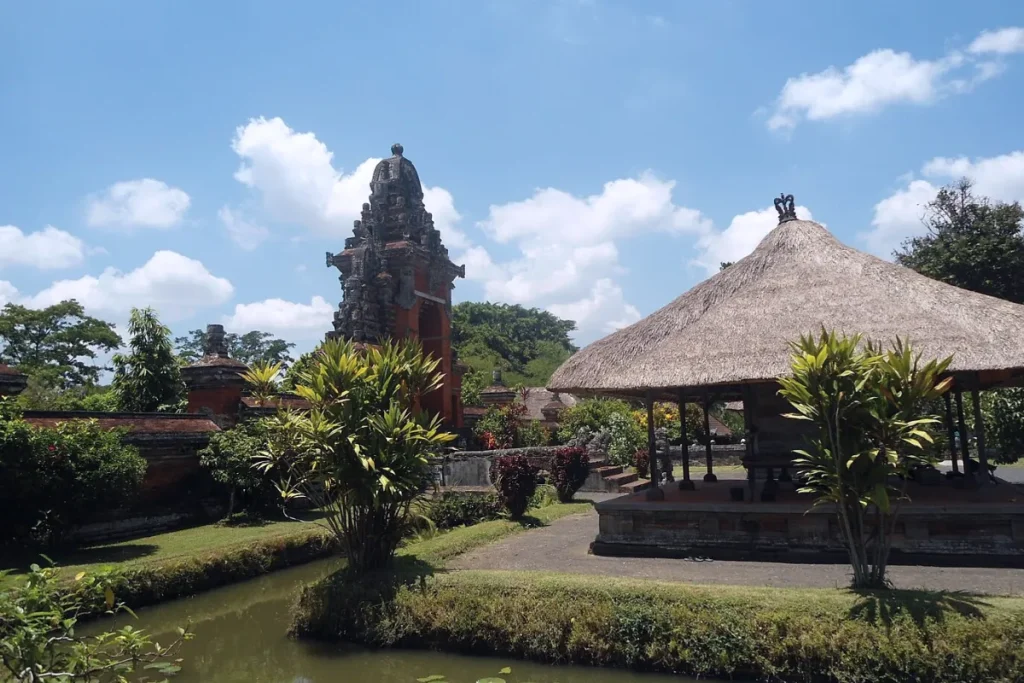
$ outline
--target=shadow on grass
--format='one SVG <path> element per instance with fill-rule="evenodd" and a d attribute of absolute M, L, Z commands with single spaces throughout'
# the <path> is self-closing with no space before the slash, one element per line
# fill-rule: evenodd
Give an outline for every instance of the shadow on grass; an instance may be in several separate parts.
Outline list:
<path fill-rule="evenodd" d="M 53 550 L 20 547 L 3 549 L 4 565 L 14 570 L 13 574 L 25 573 L 31 564 L 36 563 L 43 567 L 51 565 L 47 558 L 54 561 L 57 567 L 79 565 L 110 564 L 124 562 L 149 556 L 160 550 L 158 545 L 146 543 L 129 543 L 125 544 L 80 548 L 58 549 Z"/>
<path fill-rule="evenodd" d="M 849 612 L 850 618 L 880 624 L 890 627 L 896 619 L 904 615 L 908 616 L 919 626 L 929 620 L 940 622 L 952 614 L 970 618 L 983 619 L 984 615 L 982 608 L 988 606 L 979 596 L 963 592 L 898 590 L 894 591 L 870 591 L 862 590 L 853 592 L 860 596 Z"/>

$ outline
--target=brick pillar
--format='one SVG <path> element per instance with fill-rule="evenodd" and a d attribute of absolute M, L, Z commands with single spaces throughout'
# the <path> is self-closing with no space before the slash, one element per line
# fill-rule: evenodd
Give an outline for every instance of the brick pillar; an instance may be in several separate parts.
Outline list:
<path fill-rule="evenodd" d="M 235 424 L 238 418 L 245 381 L 241 376 L 249 369 L 245 364 L 229 357 L 224 341 L 224 329 L 222 325 L 211 324 L 207 326 L 207 338 L 203 357 L 195 363 L 182 369 L 182 376 L 188 390 L 187 412 L 210 415 L 222 427 L 229 427 Z"/>

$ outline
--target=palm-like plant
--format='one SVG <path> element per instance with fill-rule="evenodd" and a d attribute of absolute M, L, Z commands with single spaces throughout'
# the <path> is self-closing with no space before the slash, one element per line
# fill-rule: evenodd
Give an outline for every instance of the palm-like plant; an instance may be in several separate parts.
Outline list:
<path fill-rule="evenodd" d="M 359 348 L 344 340 L 328 340 L 318 351 L 307 368 L 295 376 L 295 392 L 311 404 L 308 412 L 280 411 L 274 421 L 273 434 L 268 449 L 257 457 L 257 466 L 268 470 L 276 466 L 283 475 L 278 487 L 284 498 L 306 497 L 327 513 L 325 523 L 342 544 L 352 569 L 361 572 L 379 568 L 391 561 L 410 513 L 410 506 L 422 490 L 429 472 L 428 457 L 456 437 L 442 430 L 440 418 L 418 410 L 420 396 L 441 386 L 442 375 L 436 371 L 440 362 L 424 354 L 415 342 L 385 343 L 379 347 Z"/>
<path fill-rule="evenodd" d="M 847 337 L 823 330 L 818 337 L 806 336 L 793 344 L 792 377 L 780 379 L 781 393 L 798 412 L 786 416 L 813 422 L 818 429 L 807 450 L 797 452 L 796 467 L 805 483 L 801 491 L 817 495 L 816 505 L 835 504 L 851 560 L 854 587 L 884 587 L 891 541 L 901 504 L 907 500 L 906 483 L 913 468 L 932 463 L 925 445 L 933 441 L 928 428 L 939 421 L 936 416 L 924 414 L 927 403 L 947 392 L 953 379 L 942 377 L 953 358 L 923 363 L 908 344 L 898 338 L 887 352 L 872 344 L 862 344 L 861 335 Z"/>
<path fill-rule="evenodd" d="M 279 377 L 281 373 L 282 366 L 281 362 L 273 363 L 266 361 L 257 361 L 251 365 L 249 369 L 240 375 L 246 382 L 258 406 L 265 406 L 270 399 L 277 393 L 279 386 Z"/>

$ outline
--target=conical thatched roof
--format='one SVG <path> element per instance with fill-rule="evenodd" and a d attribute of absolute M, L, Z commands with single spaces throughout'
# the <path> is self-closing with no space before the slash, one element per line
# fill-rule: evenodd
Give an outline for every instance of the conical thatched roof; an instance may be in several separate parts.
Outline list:
<path fill-rule="evenodd" d="M 563 364 L 548 383 L 552 391 L 639 394 L 645 390 L 740 384 L 773 379 L 788 373 L 791 352 L 788 343 L 803 334 L 818 332 L 823 326 L 887 343 L 897 335 L 909 339 L 926 358 L 954 355 L 951 371 L 998 371 L 1024 368 L 1024 306 L 954 287 L 843 245 L 817 222 L 788 219 L 772 231 L 750 255 L 698 285 L 655 313 L 586 347 Z"/>

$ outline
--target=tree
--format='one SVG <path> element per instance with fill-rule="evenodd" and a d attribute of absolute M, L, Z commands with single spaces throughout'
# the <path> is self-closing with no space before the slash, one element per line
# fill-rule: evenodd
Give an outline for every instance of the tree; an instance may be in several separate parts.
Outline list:
<path fill-rule="evenodd" d="M 275 337 L 270 333 L 254 330 L 244 334 L 226 333 L 224 340 L 230 356 L 248 365 L 263 362 L 272 364 L 279 363 L 285 369 L 294 361 L 289 352 L 296 344 Z M 189 331 L 188 336 L 174 338 L 174 344 L 182 361 L 187 364 L 193 363 L 202 357 L 206 342 L 206 331 L 199 329 Z"/>
<path fill-rule="evenodd" d="M 907 240 L 895 255 L 897 262 L 922 274 L 958 287 L 1024 304 L 1024 236 L 1021 232 L 1024 211 L 1019 203 L 992 203 L 989 199 L 973 195 L 971 180 L 963 179 L 956 184 L 940 189 L 935 199 L 927 205 L 923 220 L 927 228 L 927 234 Z"/>
<path fill-rule="evenodd" d="M 121 344 L 121 339 L 115 331 L 112 324 L 86 315 L 81 304 L 74 300 L 66 300 L 42 309 L 33 309 L 11 303 L 6 304 L 0 311 L 0 362 L 17 367 L 24 372 L 60 389 L 97 383 L 101 371 L 108 369 L 94 362 L 98 352 L 107 352 L 117 349 Z"/>
<path fill-rule="evenodd" d="M 360 350 L 347 340 L 327 340 L 314 355 L 308 370 L 297 377 L 296 393 L 310 403 L 309 411 L 280 411 L 269 423 L 272 433 L 266 451 L 255 460 L 262 472 L 274 469 L 280 473 L 279 489 L 285 501 L 304 496 L 326 514 L 324 521 L 346 553 L 349 568 L 358 574 L 389 565 L 410 517 L 410 507 L 426 485 L 430 474 L 428 455 L 438 452 L 456 437 L 441 430 L 440 418 L 414 409 L 421 397 L 441 386 L 442 376 L 437 370 L 440 361 L 425 354 L 417 343 L 391 342 Z"/>
<path fill-rule="evenodd" d="M 260 471 L 253 466 L 255 457 L 267 448 L 271 433 L 265 418 L 245 421 L 229 429 L 212 434 L 209 445 L 198 453 L 201 464 L 209 470 L 214 480 L 227 487 L 229 492 L 228 518 L 232 515 L 239 497 L 247 512 L 259 516 L 273 510 L 280 499 L 274 484 L 275 471 Z"/>
<path fill-rule="evenodd" d="M 923 413 L 926 405 L 945 394 L 953 378 L 940 379 L 953 358 L 924 362 L 899 338 L 886 353 L 870 344 L 861 347 L 861 336 L 845 337 L 823 330 L 818 337 L 806 336 L 793 344 L 792 376 L 780 378 L 781 393 L 797 411 L 788 417 L 812 422 L 816 428 L 807 450 L 797 451 L 796 470 L 805 483 L 799 491 L 816 495 L 815 505 L 835 504 L 842 534 L 850 556 L 854 588 L 886 588 L 885 574 L 893 535 L 901 504 L 906 500 L 906 483 L 917 468 L 934 464 L 925 446 L 933 440 L 927 428 L 940 422 L 937 416 Z"/>
<path fill-rule="evenodd" d="M 139 673 L 153 673 L 165 678 L 180 670 L 180 660 L 175 656 L 182 642 L 191 639 L 192 634 L 180 627 L 172 642 L 165 646 L 152 642 L 148 634 L 129 625 L 113 630 L 94 629 L 91 635 L 81 632 L 79 623 L 83 618 L 97 612 L 113 615 L 132 611 L 122 602 L 115 601 L 119 578 L 110 573 L 90 574 L 79 572 L 72 582 L 62 580 L 55 569 L 32 565 L 27 576 L 14 578 L 8 569 L 0 572 L 0 670 L 7 680 L 29 683 L 48 681 L 76 682 L 121 681 L 133 680 L 146 681 L 148 677 L 138 678 Z"/>
<path fill-rule="evenodd" d="M 169 329 L 160 323 L 152 308 L 139 309 L 132 308 L 129 321 L 130 351 L 127 355 L 117 354 L 113 359 L 115 368 L 112 389 L 116 393 L 119 408 L 124 411 L 137 412 L 171 411 L 179 410 L 184 394 L 184 386 L 180 372 L 180 366 L 175 356 L 171 342 Z"/>

